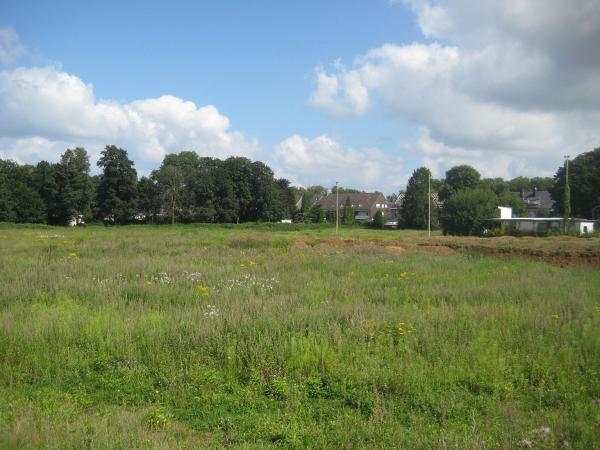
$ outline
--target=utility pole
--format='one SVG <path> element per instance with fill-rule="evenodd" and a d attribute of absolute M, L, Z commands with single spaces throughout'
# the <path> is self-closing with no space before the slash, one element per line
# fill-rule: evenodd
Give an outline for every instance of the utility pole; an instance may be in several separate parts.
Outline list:
<path fill-rule="evenodd" d="M 428 237 L 431 237 L 431 173 L 429 169 L 427 169 L 428 171 Z"/>
<path fill-rule="evenodd" d="M 566 234 L 568 230 L 568 221 L 571 214 L 570 190 L 569 179 L 569 161 L 570 155 L 564 155 L 565 163 L 565 177 L 564 196 L 563 200 L 564 218 L 564 233 Z"/>
<path fill-rule="evenodd" d="M 338 182 L 337 180 L 335 184 L 336 188 L 336 234 L 338 234 L 339 220 L 339 201 L 338 203 L 339 195 Z"/>

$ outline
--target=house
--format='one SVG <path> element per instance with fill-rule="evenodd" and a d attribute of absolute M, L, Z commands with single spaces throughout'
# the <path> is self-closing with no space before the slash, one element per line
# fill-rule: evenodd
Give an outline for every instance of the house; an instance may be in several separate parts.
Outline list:
<path fill-rule="evenodd" d="M 314 204 L 319 205 L 326 211 L 335 211 L 336 207 L 336 201 L 339 201 L 338 206 L 341 212 L 346 202 L 346 199 L 349 198 L 354 211 L 356 221 L 372 221 L 378 209 L 381 209 L 384 215 L 388 215 L 390 210 L 390 206 L 384 195 L 378 191 L 374 193 L 339 193 L 338 199 L 335 193 L 329 194 L 316 200 Z"/>
<path fill-rule="evenodd" d="M 512 233 L 531 234 L 545 234 L 551 232 L 562 233 L 564 225 L 564 219 L 561 217 L 523 217 L 525 218 L 512 217 L 512 208 L 508 207 L 498 207 L 500 210 L 500 218 L 491 219 L 492 222 L 498 223 Z M 568 233 L 583 234 L 593 233 L 596 227 L 597 221 L 577 218 L 570 218 L 568 222 Z"/>
<path fill-rule="evenodd" d="M 550 192 L 545 190 L 538 190 L 534 187 L 533 191 L 526 191 L 522 190 L 520 193 L 521 197 L 525 204 L 528 212 L 528 216 L 533 217 L 541 217 L 549 215 L 554 211 L 554 205 L 555 203 L 551 196 Z"/>
<path fill-rule="evenodd" d="M 386 220 L 384 227 L 397 228 L 406 196 L 405 192 L 400 192 L 397 197 L 393 200 L 388 202 L 388 213 L 383 213 Z M 435 209 L 443 209 L 443 201 L 439 199 L 439 196 L 437 192 L 431 192 L 431 205 L 432 211 Z"/>

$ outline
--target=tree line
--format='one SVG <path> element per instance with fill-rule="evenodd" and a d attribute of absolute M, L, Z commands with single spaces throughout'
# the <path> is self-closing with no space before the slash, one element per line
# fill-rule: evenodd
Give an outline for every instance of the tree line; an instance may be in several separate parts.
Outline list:
<path fill-rule="evenodd" d="M 537 177 L 533 178 L 519 177 L 506 181 L 501 178 L 482 178 L 479 172 L 471 166 L 463 165 L 453 167 L 446 172 L 444 179 L 434 179 L 427 168 L 421 167 L 415 170 L 409 180 L 405 194 L 400 220 L 400 226 L 406 228 L 426 229 L 428 222 L 428 183 L 431 182 L 431 191 L 438 193 L 439 201 L 443 203 L 443 208 L 432 207 L 431 223 L 433 228 L 441 228 L 445 234 L 472 235 L 481 235 L 489 219 L 499 215 L 498 206 L 511 206 L 516 217 L 523 217 L 527 211 L 521 195 L 523 191 L 544 190 L 549 191 L 555 203 L 554 214 L 593 219 L 600 216 L 600 147 L 592 151 L 583 153 L 569 162 L 569 183 L 566 182 L 566 166 L 560 166 L 553 177 Z M 538 211 L 542 215 L 548 215 L 551 211 Z"/>
<path fill-rule="evenodd" d="M 101 171 L 99 175 L 90 175 L 89 156 L 84 148 L 66 149 L 58 163 L 40 162 L 36 165 L 21 165 L 9 160 L 0 160 L 0 222 L 45 223 L 53 225 L 66 225 L 74 217 L 120 224 L 135 222 L 212 222 L 235 223 L 251 221 L 277 221 L 291 216 L 295 209 L 295 190 L 286 179 L 274 177 L 273 171 L 264 163 L 241 157 L 232 157 L 224 160 L 200 156 L 191 151 L 167 155 L 159 168 L 146 177 L 138 178 L 134 164 L 124 149 L 109 144 L 102 152 L 97 164 Z"/>

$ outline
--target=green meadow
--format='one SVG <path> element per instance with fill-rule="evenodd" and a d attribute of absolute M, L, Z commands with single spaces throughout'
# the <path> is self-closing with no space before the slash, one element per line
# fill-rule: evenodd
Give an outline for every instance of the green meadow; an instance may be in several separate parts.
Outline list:
<path fill-rule="evenodd" d="M 430 241 L 420 232 L 341 229 L 295 226 L 149 226 L 65 228 L 5 225 L 0 228 L 0 448 L 104 449 L 113 448 L 317 448 L 506 449 L 529 444 L 534 448 L 598 449 L 600 416 L 600 271 L 594 266 L 562 266 L 517 258 L 501 259 L 474 252 L 438 251 L 413 245 Z M 585 239 L 598 251 L 600 238 Z M 434 235 L 432 242 L 452 239 Z"/>

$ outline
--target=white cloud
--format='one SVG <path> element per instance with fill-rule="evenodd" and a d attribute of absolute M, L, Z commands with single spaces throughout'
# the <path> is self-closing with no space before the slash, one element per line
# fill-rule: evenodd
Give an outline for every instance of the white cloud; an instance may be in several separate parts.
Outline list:
<path fill-rule="evenodd" d="M 338 62 L 330 73 L 319 69 L 316 88 L 311 98 L 312 105 L 333 116 L 360 116 L 369 107 L 382 108 L 387 114 L 424 130 L 422 138 L 411 144 L 411 149 L 420 152 L 426 163 L 445 168 L 456 163 L 472 163 L 487 175 L 515 176 L 521 174 L 553 173 L 565 153 L 575 154 L 592 149 L 600 143 L 600 88 L 600 0 L 561 0 L 550 3 L 540 0 L 497 0 L 486 2 L 473 2 L 469 0 L 404 0 L 412 9 L 424 35 L 437 41 L 425 44 L 396 45 L 386 44 L 355 59 L 353 67 L 347 70 Z M 369 103 L 359 104 L 348 101 L 347 79 L 353 79 L 352 92 L 361 91 Z"/>
<path fill-rule="evenodd" d="M 332 76 L 327 74 L 322 68 L 316 68 L 317 84 L 317 89 L 311 96 L 308 103 L 317 108 L 325 110 L 334 116 L 343 117 L 359 115 L 366 111 L 369 101 L 368 89 L 363 84 L 359 74 L 353 71 L 347 73 L 341 65 L 337 74 Z"/>
<path fill-rule="evenodd" d="M 67 147 L 82 146 L 86 148 L 94 161 L 105 145 L 114 144 L 127 149 L 131 158 L 143 173 L 158 167 L 165 154 L 185 150 L 194 150 L 202 155 L 224 158 L 233 155 L 252 156 L 258 147 L 257 142 L 246 138 L 242 133 L 229 130 L 229 119 L 223 115 L 212 105 L 198 107 L 192 102 L 169 96 L 140 100 L 124 104 L 118 102 L 95 99 L 93 85 L 85 83 L 77 76 L 60 71 L 53 67 L 35 67 L 0 71 L 0 151 L 4 157 L 24 162 L 34 163 L 42 159 L 56 161 Z"/>
<path fill-rule="evenodd" d="M 374 187 L 388 193 L 397 191 L 399 186 L 407 181 L 402 172 L 404 168 L 402 158 L 391 156 L 376 148 L 371 148 L 359 150 L 344 146 L 332 138 L 326 135 L 321 135 L 312 139 L 297 135 L 292 135 L 278 144 L 272 157 L 270 164 L 278 175 L 287 178 L 295 184 L 307 186 L 317 184 L 323 185 L 328 188 L 334 185 L 337 180 L 341 186 L 370 190 Z"/>
<path fill-rule="evenodd" d="M 21 42 L 14 28 L 10 27 L 0 27 L 0 65 L 8 66 L 23 56 L 27 54 L 26 47 Z"/>

